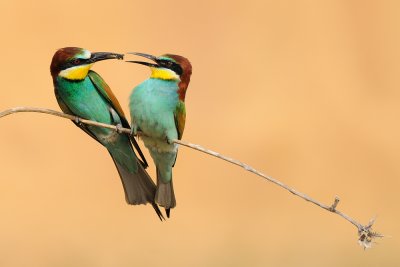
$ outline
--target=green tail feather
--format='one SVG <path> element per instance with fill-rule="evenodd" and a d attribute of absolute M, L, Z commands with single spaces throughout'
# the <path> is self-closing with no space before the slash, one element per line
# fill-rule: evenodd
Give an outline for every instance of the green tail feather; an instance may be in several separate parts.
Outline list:
<path fill-rule="evenodd" d="M 125 197 L 128 204 L 137 205 L 150 203 L 155 210 L 160 220 L 165 220 L 159 208 L 155 202 L 156 185 L 145 170 L 143 166 L 134 153 L 129 141 L 129 144 L 121 148 L 121 145 L 118 146 L 108 147 L 109 152 L 114 161 L 122 182 L 125 194 Z"/>
<path fill-rule="evenodd" d="M 169 182 L 165 183 L 161 177 L 160 172 L 157 167 L 157 190 L 155 196 L 155 202 L 166 209 L 167 217 L 169 217 L 170 211 L 170 209 L 175 207 L 176 205 L 176 201 L 173 186 L 172 177 Z"/>

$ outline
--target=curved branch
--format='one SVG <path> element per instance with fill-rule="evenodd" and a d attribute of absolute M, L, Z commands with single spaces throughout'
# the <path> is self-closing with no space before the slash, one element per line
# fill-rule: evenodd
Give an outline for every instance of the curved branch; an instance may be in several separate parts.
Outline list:
<path fill-rule="evenodd" d="M 219 153 L 205 148 L 199 145 L 179 140 L 170 140 L 174 143 L 191 148 L 226 161 L 230 163 L 241 167 L 247 171 L 259 176 L 272 183 L 307 201 L 313 203 L 321 208 L 340 216 L 357 227 L 359 239 L 358 240 L 360 245 L 365 249 L 370 248 L 374 239 L 383 237 L 383 235 L 376 232 L 372 231 L 372 226 L 375 220 L 374 218 L 366 225 L 361 224 L 347 215 L 336 209 L 336 208 L 340 200 L 337 196 L 332 205 L 329 206 L 318 201 L 305 194 L 298 191 L 274 178 L 263 173 L 240 161 L 223 155 Z M 121 133 L 127 134 L 131 134 L 131 129 L 118 127 L 114 125 L 105 124 L 81 118 L 53 110 L 33 107 L 16 107 L 0 112 L 0 118 L 16 113 L 27 112 L 32 112 L 48 114 L 72 120 L 89 125 L 112 129 Z M 138 135 L 143 135 L 143 133 L 138 133 Z"/>

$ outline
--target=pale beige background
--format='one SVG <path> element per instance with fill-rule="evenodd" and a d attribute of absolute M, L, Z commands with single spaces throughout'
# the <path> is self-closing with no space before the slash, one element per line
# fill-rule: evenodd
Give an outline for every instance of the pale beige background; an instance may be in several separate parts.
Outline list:
<path fill-rule="evenodd" d="M 400 6 L 398 1 L 124 1 L 1 1 L 0 5 L 1 64 L 0 109 L 23 105 L 59 109 L 54 97 L 49 68 L 51 58 L 56 49 L 66 46 L 81 46 L 94 51 L 175 53 L 187 56 L 195 67 L 187 95 L 187 122 L 184 138 L 240 159 L 326 203 L 330 203 L 336 194 L 341 197 L 340 209 L 364 223 L 377 214 L 376 229 L 392 237 L 383 240 L 372 250 L 364 251 L 358 246 L 355 228 L 344 220 L 299 199 L 269 183 L 234 166 L 182 147 L 174 173 L 178 205 L 169 221 L 160 224 L 150 206 L 131 207 L 125 204 L 121 185 L 112 161 L 106 151 L 68 121 L 40 114 L 20 114 L 0 120 L 0 266 L 308 266 L 400 266 L 399 222 L 400 128 L 400 74 Z M 146 67 L 109 60 L 93 66 L 110 85 L 126 111 L 130 90 L 149 75 Z"/>

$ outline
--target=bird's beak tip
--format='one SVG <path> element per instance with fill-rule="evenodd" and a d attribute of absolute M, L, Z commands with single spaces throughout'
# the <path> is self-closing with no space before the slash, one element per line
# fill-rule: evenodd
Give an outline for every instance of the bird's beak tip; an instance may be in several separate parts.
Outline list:
<path fill-rule="evenodd" d="M 93 62 L 95 62 L 103 60 L 113 59 L 117 59 L 120 60 L 124 59 L 124 54 L 113 53 L 107 52 L 93 52 L 91 58 Z"/>
<path fill-rule="evenodd" d="M 138 56 L 144 57 L 153 61 L 157 61 L 158 58 L 155 56 L 148 54 L 137 52 L 127 52 L 127 54 L 130 54 Z"/>

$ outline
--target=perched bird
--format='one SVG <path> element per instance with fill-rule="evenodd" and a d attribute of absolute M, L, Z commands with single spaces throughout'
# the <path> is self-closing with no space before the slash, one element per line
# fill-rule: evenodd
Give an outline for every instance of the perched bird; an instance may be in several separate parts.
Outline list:
<path fill-rule="evenodd" d="M 55 94 L 59 105 L 63 112 L 83 118 L 103 123 L 130 128 L 129 124 L 125 117 L 121 106 L 109 87 L 101 77 L 100 75 L 90 69 L 95 62 L 110 59 L 123 59 L 123 55 L 119 54 L 104 52 L 92 53 L 85 49 L 74 47 L 67 47 L 58 50 L 53 56 L 50 68 L 55 90 Z M 124 188 L 126 201 L 130 204 L 142 204 L 151 203 L 160 219 L 164 219 L 162 214 L 155 201 L 156 186 L 145 170 L 147 163 L 138 145 L 134 139 L 126 135 L 123 135 L 114 130 L 82 124 L 77 121 L 73 121 L 76 125 L 101 144 L 108 150 L 114 162 L 120 176 Z M 138 159 L 132 147 L 132 142 L 141 157 L 142 161 Z"/>
<path fill-rule="evenodd" d="M 186 113 L 185 106 L 185 96 L 192 72 L 192 67 L 188 59 L 178 55 L 167 54 L 159 57 L 141 53 L 130 53 L 153 60 L 154 63 L 139 61 L 127 61 L 132 63 L 136 63 L 149 66 L 151 70 L 151 77 L 135 87 L 130 97 L 130 110 L 132 123 L 132 129 L 134 133 L 139 130 L 145 134 L 142 137 L 145 145 L 148 149 L 155 163 L 157 171 L 157 190 L 155 198 L 155 202 L 166 209 L 167 217 L 170 215 L 170 209 L 176 207 L 176 202 L 173 188 L 172 177 L 172 169 L 176 160 L 178 149 L 177 145 L 172 143 L 171 140 L 176 139 L 181 139 L 184 130 Z"/>

